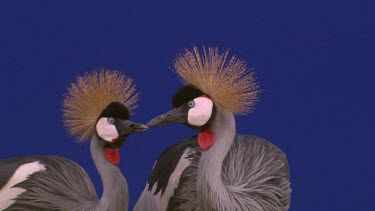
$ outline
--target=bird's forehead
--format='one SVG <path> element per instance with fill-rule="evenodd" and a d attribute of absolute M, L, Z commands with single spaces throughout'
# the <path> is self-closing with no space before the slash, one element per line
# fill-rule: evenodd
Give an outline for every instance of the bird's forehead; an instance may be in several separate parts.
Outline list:
<path fill-rule="evenodd" d="M 100 116 L 101 117 L 112 117 L 124 119 L 129 119 L 130 117 L 130 113 L 127 107 L 123 104 L 119 102 L 112 102 L 103 110 Z"/>
<path fill-rule="evenodd" d="M 177 91 L 172 98 L 172 106 L 176 108 L 202 95 L 206 95 L 202 91 L 191 85 L 188 85 L 184 86 Z"/>

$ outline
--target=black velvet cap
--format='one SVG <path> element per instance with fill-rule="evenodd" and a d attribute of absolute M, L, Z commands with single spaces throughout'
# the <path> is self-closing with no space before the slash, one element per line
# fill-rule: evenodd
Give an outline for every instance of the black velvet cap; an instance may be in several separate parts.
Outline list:
<path fill-rule="evenodd" d="M 127 110 L 126 106 L 119 102 L 112 102 L 104 109 L 100 116 L 101 117 L 111 117 L 118 118 L 122 119 L 127 120 L 130 118 L 130 114 L 128 108 Z"/>
<path fill-rule="evenodd" d="M 192 85 L 185 85 L 176 92 L 172 98 L 172 106 L 176 108 L 188 102 L 193 99 L 205 94 L 203 92 Z"/>

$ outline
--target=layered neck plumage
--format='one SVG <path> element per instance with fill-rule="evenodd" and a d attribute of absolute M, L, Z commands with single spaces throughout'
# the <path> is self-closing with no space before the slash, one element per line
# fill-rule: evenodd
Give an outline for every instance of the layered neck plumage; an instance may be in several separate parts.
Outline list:
<path fill-rule="evenodd" d="M 127 181 L 118 167 L 118 166 L 111 163 L 105 158 L 103 146 L 101 146 L 99 138 L 95 134 L 91 140 L 90 149 L 92 158 L 99 173 L 100 174 L 103 186 L 103 193 L 97 206 L 96 210 L 115 211 L 124 210 L 128 210 L 128 199 L 129 201 L 128 192 L 128 188 Z"/>
<path fill-rule="evenodd" d="M 236 132 L 235 120 L 233 114 L 230 112 L 219 108 L 217 111 L 216 117 L 213 121 L 210 128 L 216 137 L 216 141 L 207 151 L 203 151 L 199 162 L 197 182 L 198 193 L 198 197 L 200 201 L 200 206 L 202 210 L 228 210 L 228 206 L 230 203 L 228 195 L 230 195 L 227 188 L 222 179 L 221 175 L 223 162 L 235 138 Z"/>

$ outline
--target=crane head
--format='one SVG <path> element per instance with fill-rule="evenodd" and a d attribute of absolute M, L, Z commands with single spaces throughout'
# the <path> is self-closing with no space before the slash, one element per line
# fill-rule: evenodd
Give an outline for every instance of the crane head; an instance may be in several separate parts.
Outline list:
<path fill-rule="evenodd" d="M 113 164 L 118 164 L 120 160 L 119 153 L 119 149 L 124 143 L 128 135 L 134 133 L 143 132 L 149 128 L 145 125 L 129 121 L 131 112 L 137 105 L 139 93 L 137 92 L 132 78 L 126 76 L 118 71 L 109 69 L 103 69 L 99 71 L 86 72 L 83 76 L 77 77 L 77 80 L 71 84 L 65 96 L 62 110 L 63 114 L 64 125 L 72 136 L 75 136 L 77 141 L 82 142 L 93 136 L 94 143 L 99 142 L 99 145 L 103 147 L 105 158 Z"/>
<path fill-rule="evenodd" d="M 98 118 L 96 125 L 96 133 L 98 137 L 105 141 L 105 147 L 112 148 L 120 148 L 125 141 L 127 136 L 131 134 L 145 131 L 149 128 L 145 125 L 140 123 L 136 123 L 129 120 L 130 116 L 130 112 L 125 105 L 119 102 L 112 102 L 104 109 Z"/>
<path fill-rule="evenodd" d="M 172 100 L 172 104 L 174 108 L 168 112 L 153 119 L 147 124 L 150 126 L 160 126 L 170 124 L 176 124 L 181 123 L 186 125 L 194 129 L 199 131 L 203 131 L 209 128 L 210 122 L 214 119 L 216 112 L 216 107 L 213 102 L 208 95 L 202 92 L 202 91 L 191 85 L 186 85 L 177 91 L 177 93 L 173 96 Z"/>

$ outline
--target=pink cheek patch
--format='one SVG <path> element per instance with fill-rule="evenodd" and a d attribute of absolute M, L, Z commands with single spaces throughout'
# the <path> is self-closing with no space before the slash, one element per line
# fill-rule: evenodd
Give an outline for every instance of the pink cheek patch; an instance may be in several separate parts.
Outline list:
<path fill-rule="evenodd" d="M 188 116 L 187 120 L 190 125 L 198 126 L 202 126 L 207 123 L 207 122 L 210 118 L 212 114 L 213 102 L 209 98 L 205 97 L 199 97 L 194 99 L 195 105 L 194 107 L 190 108 L 188 112 Z"/>
<path fill-rule="evenodd" d="M 115 140 L 118 139 L 119 135 L 115 126 L 110 124 L 107 122 L 107 118 L 102 118 L 97 122 L 96 129 L 99 136 L 99 137 L 106 141 L 111 142 L 117 141 Z"/>
<path fill-rule="evenodd" d="M 215 134 L 210 130 L 208 129 L 204 131 L 199 133 L 198 136 L 198 144 L 204 151 L 208 150 L 214 143 L 216 138 Z"/>

